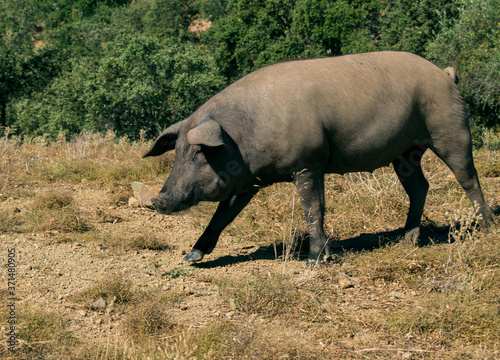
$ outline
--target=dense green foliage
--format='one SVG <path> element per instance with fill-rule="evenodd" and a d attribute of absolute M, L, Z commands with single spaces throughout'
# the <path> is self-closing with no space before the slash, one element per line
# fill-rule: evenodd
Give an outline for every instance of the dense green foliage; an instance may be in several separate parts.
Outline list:
<path fill-rule="evenodd" d="M 13 104 L 13 109 L 17 115 L 16 124 L 31 135 L 55 134 L 59 131 L 72 134 L 85 130 L 104 131 L 111 128 L 119 135 L 137 136 L 139 127 L 151 132 L 149 136 L 155 136 L 166 124 L 186 118 L 200 104 L 207 99 L 225 83 L 211 63 L 207 51 L 198 49 L 193 44 L 162 46 L 157 37 L 138 36 L 125 40 L 121 39 L 102 46 L 107 56 L 98 59 L 90 58 L 71 59 L 71 71 L 53 80 L 43 93 L 38 93 Z"/>
<path fill-rule="evenodd" d="M 464 0 L 459 9 L 459 17 L 454 22 L 450 22 L 436 38 L 428 44 L 427 57 L 442 66 L 452 66 L 460 70 L 460 87 L 471 108 L 475 123 L 481 123 L 491 126 L 495 124 L 500 126 L 500 2 L 493 0 Z"/>
<path fill-rule="evenodd" d="M 386 50 L 390 49 L 408 51 L 427 57 L 441 67 L 452 66 L 458 69 L 461 88 L 468 102 L 476 125 L 499 125 L 500 95 L 499 67 L 500 61 L 500 3 L 494 0 L 445 0 L 438 2 L 427 0 L 192 0 L 57 0 L 2 0 L 0 7 L 0 127 L 11 127 L 10 133 L 27 136 L 46 134 L 51 139 L 62 133 L 71 136 L 84 130 L 99 131 L 113 130 L 118 134 L 136 138 L 142 129 L 153 135 L 166 126 L 187 116 L 212 95 L 231 82 L 260 67 L 286 59 L 332 56 L 356 52 Z"/>

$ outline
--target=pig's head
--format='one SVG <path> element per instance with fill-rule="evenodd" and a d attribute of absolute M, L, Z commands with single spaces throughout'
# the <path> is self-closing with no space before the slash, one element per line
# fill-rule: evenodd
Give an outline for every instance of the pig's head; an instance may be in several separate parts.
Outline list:
<path fill-rule="evenodd" d="M 162 132 L 151 148 L 143 157 L 157 156 L 175 148 L 176 152 L 174 165 L 170 174 L 158 196 L 151 200 L 159 213 L 166 214 L 186 209 L 202 201 L 221 201 L 230 199 L 237 187 L 237 179 L 243 172 L 241 157 L 237 148 L 233 141 L 215 120 L 206 120 L 194 125 L 192 119 L 187 119 L 171 126 Z"/>

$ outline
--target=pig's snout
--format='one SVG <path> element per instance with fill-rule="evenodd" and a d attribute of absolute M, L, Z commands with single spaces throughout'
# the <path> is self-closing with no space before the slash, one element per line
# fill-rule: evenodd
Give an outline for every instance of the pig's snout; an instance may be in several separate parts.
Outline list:
<path fill-rule="evenodd" d="M 152 198 L 151 201 L 157 212 L 164 215 L 168 215 L 172 214 L 172 210 L 170 210 L 165 201 L 162 200 L 157 197 L 156 198 Z"/>

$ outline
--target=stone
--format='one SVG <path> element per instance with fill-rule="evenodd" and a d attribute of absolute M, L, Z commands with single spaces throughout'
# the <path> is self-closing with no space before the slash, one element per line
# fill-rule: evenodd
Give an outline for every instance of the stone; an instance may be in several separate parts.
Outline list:
<path fill-rule="evenodd" d="M 140 200 L 135 197 L 130 197 L 132 198 L 129 198 L 128 202 L 128 206 L 131 207 L 137 207 L 141 206 L 141 204 Z"/>
<path fill-rule="evenodd" d="M 405 294 L 403 292 L 397 291 L 393 291 L 389 294 L 393 297 L 397 299 L 401 299 L 404 298 Z"/>
<path fill-rule="evenodd" d="M 135 181 L 131 183 L 134 196 L 138 201 L 140 205 L 147 207 L 153 207 L 151 200 L 152 198 L 156 197 L 161 190 L 161 188 L 146 186 L 145 184 Z"/>
<path fill-rule="evenodd" d="M 90 309 L 95 311 L 96 310 L 101 310 L 105 308 L 106 307 L 106 303 L 104 299 L 100 298 L 94 302 L 90 305 Z"/>
<path fill-rule="evenodd" d="M 342 278 L 338 280 L 338 283 L 341 289 L 346 289 L 354 287 L 353 283 L 346 279 Z"/>

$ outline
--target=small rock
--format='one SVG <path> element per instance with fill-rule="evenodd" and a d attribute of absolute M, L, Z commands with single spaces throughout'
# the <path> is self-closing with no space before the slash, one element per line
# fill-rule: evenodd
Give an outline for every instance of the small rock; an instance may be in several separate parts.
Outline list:
<path fill-rule="evenodd" d="M 356 287 L 354 286 L 360 287 L 359 283 L 354 279 L 345 274 L 341 273 L 339 273 L 337 279 L 338 277 L 338 283 L 341 289 L 346 289 Z"/>
<path fill-rule="evenodd" d="M 354 287 L 353 283 L 346 279 L 340 278 L 342 279 L 339 279 L 338 283 L 341 289 L 345 289 Z"/>
<path fill-rule="evenodd" d="M 128 206 L 131 207 L 137 207 L 141 206 L 141 204 L 140 200 L 135 197 L 130 197 L 132 198 L 129 198 L 128 202 Z"/>
<path fill-rule="evenodd" d="M 138 199 L 140 205 L 148 207 L 152 207 L 153 205 L 151 199 L 157 196 L 161 189 L 161 188 L 147 186 L 142 183 L 134 181 L 131 185 L 132 187 L 133 193 L 136 199 Z"/>
<path fill-rule="evenodd" d="M 234 311 L 233 311 L 226 313 L 225 316 L 226 317 L 229 319 L 231 319 L 234 315 Z"/>
<path fill-rule="evenodd" d="M 404 297 L 404 293 L 399 291 L 393 291 L 389 294 L 393 297 L 398 299 L 402 299 Z"/>
<path fill-rule="evenodd" d="M 105 308 L 106 307 L 106 303 L 104 299 L 100 298 L 90 305 L 90 308 L 93 310 L 101 310 Z"/>
<path fill-rule="evenodd" d="M 78 314 L 83 317 L 87 316 L 87 314 L 84 310 L 80 310 Z"/>
<path fill-rule="evenodd" d="M 184 286 L 183 288 L 183 292 L 187 295 L 193 295 L 194 293 L 194 291 Z"/>
<path fill-rule="evenodd" d="M 238 309 L 239 305 L 238 301 L 236 299 L 232 298 L 230 300 L 230 307 L 232 311 L 233 309 L 233 311 L 237 309 Z"/>

